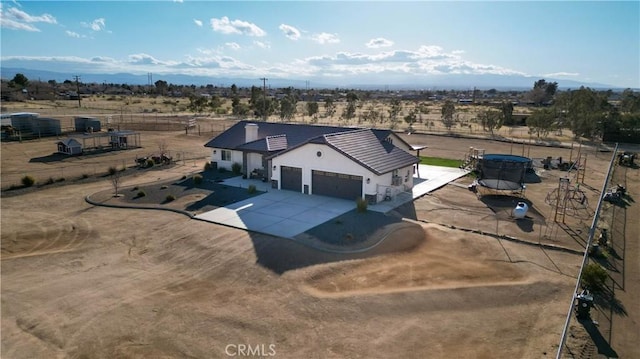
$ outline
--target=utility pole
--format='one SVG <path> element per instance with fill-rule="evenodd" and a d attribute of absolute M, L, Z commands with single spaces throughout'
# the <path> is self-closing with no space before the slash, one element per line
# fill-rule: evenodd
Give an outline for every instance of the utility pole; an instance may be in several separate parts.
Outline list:
<path fill-rule="evenodd" d="M 74 76 L 76 83 L 77 90 L 78 102 L 79 108 L 81 108 L 81 98 L 80 93 L 79 82 L 80 76 L 76 76 L 78 75 Z"/>
<path fill-rule="evenodd" d="M 261 78 L 259 79 L 263 81 L 263 121 L 267 122 L 267 111 L 266 92 L 266 81 L 269 79 L 265 78 Z"/>

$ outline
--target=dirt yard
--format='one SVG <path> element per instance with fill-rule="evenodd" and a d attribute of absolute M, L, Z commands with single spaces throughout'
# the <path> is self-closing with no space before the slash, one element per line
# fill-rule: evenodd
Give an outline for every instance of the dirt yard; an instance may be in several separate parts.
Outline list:
<path fill-rule="evenodd" d="M 65 357 L 195 357 L 200 358 L 227 357 L 240 345 L 262 346 L 263 352 L 284 358 L 403 357 L 425 358 L 537 358 L 555 356 L 581 257 L 575 253 L 587 235 L 582 230 L 585 220 L 568 216 L 564 227 L 554 225 L 545 197 L 564 173 L 554 170 L 539 173 L 543 181 L 529 185 L 526 195 L 536 213 L 531 226 L 520 226 L 467 190 L 468 177 L 419 199 L 399 214 L 416 220 L 420 227 L 403 228 L 370 252 L 351 255 L 320 252 L 291 241 L 193 220 L 177 213 L 94 207 L 83 201 L 85 196 L 111 188 L 108 179 L 55 187 L 1 199 L 2 358 Z M 428 144 L 427 156 L 461 158 L 471 145 L 495 152 L 569 158 L 571 150 L 434 136 L 405 136 L 412 144 Z M 49 147 L 38 141 L 2 144 L 2 176 L 25 166 L 45 166 L 28 162 L 30 157 L 47 155 Z M 593 208 L 610 153 L 589 152 L 584 188 Z M 165 171 L 142 172 L 125 180 L 127 186 L 177 178 L 202 169 L 202 161 L 187 162 Z M 157 140 L 168 139 L 175 150 L 198 151 L 208 137 L 158 134 Z M 574 251 L 562 251 L 471 232 L 466 229 L 504 235 L 534 243 L 554 244 Z"/>
<path fill-rule="evenodd" d="M 226 357 L 233 344 L 274 346 L 276 357 L 288 358 L 393 357 L 502 357 L 539 358 L 555 353 L 579 256 L 426 224 L 422 233 L 413 231 L 413 246 L 401 252 L 392 252 L 395 241 L 406 240 L 407 232 L 398 233 L 402 238 L 390 238 L 370 255 L 359 258 L 316 252 L 293 242 L 192 220 L 179 214 L 93 207 L 84 202 L 84 196 L 110 185 L 106 182 L 67 186 L 2 199 L 2 358 L 58 357 Z M 156 178 L 156 172 L 135 179 L 143 183 Z M 297 262 L 295 258 L 315 258 L 314 265 Z"/>
<path fill-rule="evenodd" d="M 1 188 L 17 184 L 26 173 L 40 181 L 66 179 L 50 187 L 1 198 L 1 356 L 8 358 L 58 357 L 89 358 L 133 357 L 222 358 L 237 354 L 239 346 L 247 344 L 264 355 L 285 358 L 401 357 L 412 358 L 538 358 L 555 356 L 581 258 L 590 222 L 611 153 L 582 148 L 588 170 L 579 188 L 587 197 L 587 205 L 564 216 L 564 223 L 555 223 L 555 211 L 546 199 L 564 176 L 576 183 L 576 173 L 539 169 L 523 196 L 497 201 L 490 196 L 480 197 L 466 189 L 474 178 L 465 177 L 392 213 L 416 221 L 411 225 L 400 225 L 385 242 L 368 252 L 347 255 L 316 251 L 295 242 L 198 221 L 170 212 L 94 207 L 84 202 L 84 196 L 110 190 L 112 184 L 102 175 L 111 166 L 132 166 L 136 158 L 154 154 L 163 143 L 179 161 L 169 169 L 138 172 L 123 179 L 125 187 L 175 180 L 201 170 L 209 152 L 202 144 L 229 122 L 206 118 L 197 120 L 203 131 L 142 131 L 141 149 L 46 161 L 55 149 L 56 138 L 2 144 Z M 420 155 L 459 159 L 472 147 L 535 158 L 575 158 L 579 149 L 557 148 L 430 135 L 402 134 L 409 144 L 429 146 Z M 141 120 L 157 127 L 167 117 L 191 117 L 168 108 L 166 113 L 148 113 L 163 102 L 102 103 L 94 98 L 82 110 L 34 104 L 10 111 L 31 111 L 70 122 L 74 115 L 110 116 L 124 128 Z M 518 200 L 527 200 L 531 209 L 525 221 L 514 221 L 508 214 Z M 471 112 L 460 109 L 468 127 L 457 129 L 472 135 L 481 134 Z M 431 108 L 422 125 L 438 132 L 438 109 Z M 504 129 L 496 135 L 528 139 L 522 128 Z M 359 125 L 332 119 L 320 119 L 320 124 Z M 181 198 L 172 205 L 188 205 L 192 198 Z M 295 121 L 308 123 L 312 119 L 299 115 Z M 71 181 L 86 174 L 92 181 Z"/>

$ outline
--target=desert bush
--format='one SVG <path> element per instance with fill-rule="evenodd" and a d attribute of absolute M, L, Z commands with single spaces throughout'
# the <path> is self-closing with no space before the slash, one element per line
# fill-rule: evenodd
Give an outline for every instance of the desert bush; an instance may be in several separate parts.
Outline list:
<path fill-rule="evenodd" d="M 170 202 L 175 200 L 177 198 L 172 194 L 170 194 L 166 196 L 166 202 Z"/>
<path fill-rule="evenodd" d="M 35 183 L 35 178 L 31 176 L 27 175 L 26 174 L 23 178 L 22 176 L 21 182 L 24 187 L 30 187 L 34 185 Z"/>
<path fill-rule="evenodd" d="M 232 172 L 235 174 L 240 174 L 242 167 L 243 166 L 239 163 L 235 162 L 232 165 Z"/>
<path fill-rule="evenodd" d="M 137 194 L 136 198 L 137 196 L 137 198 L 144 197 L 146 196 L 146 192 L 142 190 L 140 190 Z"/>
<path fill-rule="evenodd" d="M 356 199 L 356 207 L 358 212 L 365 212 L 367 211 L 368 203 L 366 199 L 360 197 Z"/>
<path fill-rule="evenodd" d="M 163 185 L 159 188 L 162 189 L 166 189 L 169 187 L 167 185 Z"/>
<path fill-rule="evenodd" d="M 117 170 L 115 166 L 110 166 L 108 169 L 108 174 L 112 176 L 116 174 Z"/>
<path fill-rule="evenodd" d="M 89 178 L 89 175 L 85 173 L 86 174 L 82 174 L 81 178 L 84 179 Z"/>
<path fill-rule="evenodd" d="M 193 176 L 193 181 L 195 185 L 200 185 L 203 181 L 203 177 L 200 175 L 197 175 Z"/>
<path fill-rule="evenodd" d="M 249 194 L 253 194 L 256 193 L 257 190 L 255 184 L 254 186 L 253 184 L 248 186 L 248 192 Z"/>
<path fill-rule="evenodd" d="M 154 160 L 150 158 L 151 159 L 147 159 L 146 163 L 146 167 L 149 168 L 153 167 L 155 164 Z"/>
<path fill-rule="evenodd" d="M 608 278 L 608 274 L 606 270 L 600 264 L 593 262 L 590 263 L 584 268 L 581 279 L 582 286 L 594 292 L 596 292 L 603 289 L 605 282 Z"/>
<path fill-rule="evenodd" d="M 185 180 L 187 178 L 186 175 L 183 175 L 181 178 L 181 180 Z"/>
<path fill-rule="evenodd" d="M 45 183 L 46 185 L 50 185 L 54 183 L 55 182 L 53 178 L 54 177 L 49 177 Z"/>
<path fill-rule="evenodd" d="M 211 170 L 212 168 L 212 164 L 210 162 L 206 162 L 204 166 L 204 170 L 207 171 Z"/>

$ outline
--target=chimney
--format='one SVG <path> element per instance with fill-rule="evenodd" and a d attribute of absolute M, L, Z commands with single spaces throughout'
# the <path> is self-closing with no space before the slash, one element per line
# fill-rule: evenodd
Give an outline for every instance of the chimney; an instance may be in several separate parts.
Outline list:
<path fill-rule="evenodd" d="M 257 140 L 258 138 L 258 125 L 253 123 L 249 123 L 245 125 L 245 143 L 251 142 Z"/>

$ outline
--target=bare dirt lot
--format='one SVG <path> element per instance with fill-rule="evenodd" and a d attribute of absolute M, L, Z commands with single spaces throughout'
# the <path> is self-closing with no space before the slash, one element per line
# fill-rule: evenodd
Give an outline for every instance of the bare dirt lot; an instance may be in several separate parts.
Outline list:
<path fill-rule="evenodd" d="M 555 355 L 581 257 L 571 251 L 561 251 L 452 228 L 458 227 L 579 250 L 586 237 L 581 218 L 568 217 L 564 227 L 554 225 L 544 198 L 564 173 L 553 170 L 539 173 L 543 181 L 529 185 L 526 194 L 539 216 L 531 227 L 524 227 L 492 210 L 465 186 L 473 180 L 467 177 L 418 200 L 398 213 L 418 221 L 420 229 L 404 227 L 370 252 L 353 255 L 323 253 L 294 242 L 194 220 L 177 213 L 94 207 L 83 201 L 85 196 L 111 188 L 108 180 L 62 186 L 2 198 L 2 294 L 2 358 L 59 357 L 226 357 L 236 344 L 262 345 L 268 354 L 273 343 L 277 358 L 405 357 L 537 358 Z M 470 146 L 534 157 L 570 156 L 570 149 L 522 147 L 500 142 L 411 135 L 408 139 L 411 144 L 428 144 L 428 156 L 461 158 Z M 19 169 L 32 156 L 44 156 L 50 147 L 31 147 L 33 142 L 2 144 L 3 182 L 6 162 Z M 592 208 L 611 154 L 590 152 L 585 186 Z M 164 171 L 143 172 L 126 180 L 127 185 L 176 178 L 202 168 L 202 163 L 194 160 Z M 169 138 L 174 148 L 197 149 L 209 138 L 157 133 L 162 138 Z"/>

